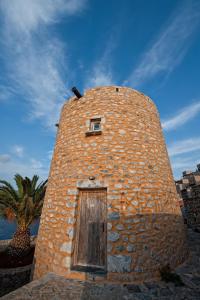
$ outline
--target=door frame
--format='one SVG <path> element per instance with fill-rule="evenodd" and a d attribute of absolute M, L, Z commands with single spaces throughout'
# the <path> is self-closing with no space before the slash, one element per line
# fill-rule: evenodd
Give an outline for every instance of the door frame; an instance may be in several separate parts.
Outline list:
<path fill-rule="evenodd" d="M 73 251 L 73 255 L 71 269 L 73 270 L 93 273 L 91 272 L 100 271 L 107 272 L 107 187 L 89 187 L 79 188 L 78 186 L 77 208 L 76 217 L 77 215 L 75 226 L 75 234 Z M 106 191 L 105 192 L 105 225 L 105 265 L 103 266 L 96 266 L 86 265 L 88 264 L 82 265 L 78 264 L 77 259 L 78 244 L 80 231 L 80 230 L 77 229 L 80 228 L 80 223 L 81 203 L 80 192 L 89 191 L 100 191 L 102 190 Z"/>

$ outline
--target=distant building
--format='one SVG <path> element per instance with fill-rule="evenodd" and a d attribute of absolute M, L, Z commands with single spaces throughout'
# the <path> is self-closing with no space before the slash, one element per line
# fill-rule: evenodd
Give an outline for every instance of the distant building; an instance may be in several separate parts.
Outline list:
<path fill-rule="evenodd" d="M 176 186 L 180 199 L 179 201 L 182 211 L 184 217 L 187 221 L 188 225 L 195 227 L 200 225 L 200 164 L 197 165 L 197 170 L 195 171 L 185 171 L 184 170 L 182 179 L 176 181 Z"/>

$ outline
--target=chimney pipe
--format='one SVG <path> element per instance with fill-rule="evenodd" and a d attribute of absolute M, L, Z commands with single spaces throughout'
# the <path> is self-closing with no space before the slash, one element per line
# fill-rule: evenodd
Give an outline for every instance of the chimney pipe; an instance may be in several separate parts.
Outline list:
<path fill-rule="evenodd" d="M 76 87 L 74 87 L 73 86 L 72 91 L 79 100 L 82 96 Z"/>

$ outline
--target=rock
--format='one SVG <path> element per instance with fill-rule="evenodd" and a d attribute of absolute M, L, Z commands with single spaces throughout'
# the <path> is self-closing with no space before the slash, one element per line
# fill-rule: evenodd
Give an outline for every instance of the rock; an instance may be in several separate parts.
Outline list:
<path fill-rule="evenodd" d="M 108 170 L 100 170 L 100 172 L 104 173 L 108 173 Z"/>
<path fill-rule="evenodd" d="M 191 280 L 193 284 L 197 285 L 195 286 L 200 286 L 200 277 L 198 276 L 193 276 Z"/>
<path fill-rule="evenodd" d="M 128 237 L 126 236 L 122 236 L 122 240 L 126 242 L 128 242 Z"/>
<path fill-rule="evenodd" d="M 134 242 L 136 239 L 135 235 L 131 235 L 129 238 L 130 242 Z"/>
<path fill-rule="evenodd" d="M 138 218 L 134 218 L 133 221 L 135 223 L 139 223 L 140 221 L 140 219 Z"/>
<path fill-rule="evenodd" d="M 53 248 L 53 243 L 51 242 L 48 243 L 49 248 L 53 249 L 51 248 Z"/>
<path fill-rule="evenodd" d="M 131 175 L 132 174 L 135 174 L 136 172 L 136 170 L 130 170 Z"/>
<path fill-rule="evenodd" d="M 74 229 L 73 228 L 69 228 L 68 230 L 67 228 L 67 233 L 70 239 L 72 239 L 74 235 Z"/>
<path fill-rule="evenodd" d="M 127 288 L 129 293 L 141 293 L 141 291 L 138 285 L 134 284 L 124 284 L 124 288 L 125 286 Z"/>
<path fill-rule="evenodd" d="M 109 213 L 108 216 L 108 220 L 116 220 L 120 219 L 120 217 L 119 212 L 111 212 L 113 213 Z"/>
<path fill-rule="evenodd" d="M 120 196 L 118 195 L 108 195 L 107 199 L 108 197 L 108 200 L 119 200 L 120 198 Z"/>
<path fill-rule="evenodd" d="M 107 229 L 110 230 L 112 229 L 112 223 L 107 223 Z"/>
<path fill-rule="evenodd" d="M 134 200 L 135 201 L 131 201 L 131 204 L 135 206 L 138 206 L 138 201 Z"/>
<path fill-rule="evenodd" d="M 63 243 L 60 249 L 61 251 L 66 252 L 70 254 L 72 250 L 72 243 L 70 242 L 66 242 L 64 243 Z"/>
<path fill-rule="evenodd" d="M 71 217 L 68 217 L 66 221 L 68 225 L 69 224 L 74 224 L 76 221 L 76 219 Z"/>
<path fill-rule="evenodd" d="M 77 189 L 68 189 L 68 190 L 67 194 L 70 195 L 77 195 L 78 192 Z"/>
<path fill-rule="evenodd" d="M 109 243 L 107 245 L 107 251 L 110 252 L 112 251 L 112 245 L 113 244 Z"/>
<path fill-rule="evenodd" d="M 122 184 L 115 184 L 115 188 L 122 188 Z"/>
<path fill-rule="evenodd" d="M 119 132 L 120 135 L 125 135 L 126 133 L 126 131 L 122 129 L 120 129 Z"/>
<path fill-rule="evenodd" d="M 67 268 L 70 268 L 71 260 L 71 258 L 69 257 L 65 257 L 62 262 L 63 262 L 63 266 Z"/>
<path fill-rule="evenodd" d="M 130 272 L 131 270 L 131 256 L 123 255 L 109 255 L 108 258 L 108 271 L 111 272 L 119 272 L 117 273 L 124 272 Z"/>
<path fill-rule="evenodd" d="M 114 242 L 118 240 L 120 236 L 117 232 L 111 232 L 113 231 L 109 232 L 108 233 L 108 240 Z"/>
<path fill-rule="evenodd" d="M 116 246 L 116 250 L 121 252 L 121 251 L 125 250 L 125 246 L 121 245 L 117 245 L 119 246 Z"/>
<path fill-rule="evenodd" d="M 159 288 L 159 287 L 158 283 L 154 282 L 144 282 L 144 283 L 148 289 L 155 289 Z"/>
<path fill-rule="evenodd" d="M 135 247 L 134 245 L 130 244 L 128 244 L 127 247 L 127 251 L 130 252 L 134 252 L 136 248 Z"/>
<path fill-rule="evenodd" d="M 131 218 L 132 219 L 128 219 L 124 220 L 124 223 L 131 224 L 129 223 L 133 223 L 133 219 Z"/>
<path fill-rule="evenodd" d="M 67 200 L 66 206 L 69 208 L 73 208 L 77 206 L 77 204 L 78 203 Z"/>
<path fill-rule="evenodd" d="M 142 273 L 143 272 L 143 268 L 139 266 L 136 266 L 134 270 L 134 271 L 138 273 Z"/>
<path fill-rule="evenodd" d="M 125 227 L 121 224 L 117 224 L 116 226 L 117 230 L 123 230 L 124 228 Z"/>
<path fill-rule="evenodd" d="M 162 296 L 166 296 L 164 297 L 168 296 L 171 296 L 172 295 L 171 291 L 167 288 L 161 288 L 160 291 L 160 295 Z"/>
<path fill-rule="evenodd" d="M 148 202 L 147 205 L 147 207 L 152 208 L 154 205 L 154 203 L 152 202 Z"/>

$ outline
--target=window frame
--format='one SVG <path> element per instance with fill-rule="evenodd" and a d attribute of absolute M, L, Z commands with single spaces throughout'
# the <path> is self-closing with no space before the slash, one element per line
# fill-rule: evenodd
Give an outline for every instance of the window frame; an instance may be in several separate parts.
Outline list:
<path fill-rule="evenodd" d="M 94 132 L 101 131 L 101 118 L 94 118 L 90 119 L 90 131 Z M 95 125 L 98 124 L 99 125 L 99 129 L 95 129 Z"/>
<path fill-rule="evenodd" d="M 102 117 L 101 117 L 97 116 L 99 117 L 94 117 L 89 120 L 88 129 L 88 131 L 84 134 L 87 136 L 97 135 L 101 135 L 102 133 Z M 97 123 L 99 128 L 97 129 L 95 129 L 95 123 L 96 125 Z"/>

